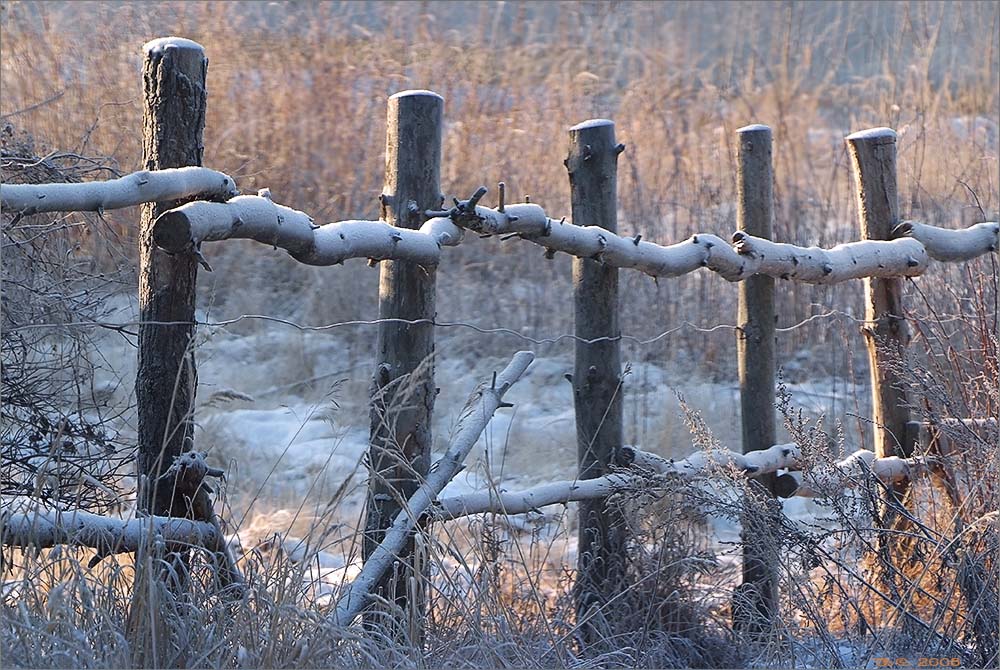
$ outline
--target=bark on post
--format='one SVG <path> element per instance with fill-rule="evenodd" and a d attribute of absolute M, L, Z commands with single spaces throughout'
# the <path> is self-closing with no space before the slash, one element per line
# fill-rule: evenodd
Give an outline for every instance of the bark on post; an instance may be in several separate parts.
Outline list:
<path fill-rule="evenodd" d="M 910 457 L 913 445 L 906 442 L 906 425 L 909 420 L 907 397 L 897 370 L 911 336 L 903 314 L 902 295 L 902 279 L 866 278 L 864 282 L 866 325 L 863 330 L 867 344 L 873 399 L 874 446 L 878 458 L 893 456 Z M 857 199 L 862 239 L 891 240 L 891 232 L 899 221 L 896 173 L 896 133 L 889 128 L 877 128 L 852 134 L 846 138 L 850 152 L 857 188 Z M 907 484 L 902 481 L 893 487 L 899 496 L 905 492 Z"/>
<path fill-rule="evenodd" d="M 578 449 L 578 479 L 592 479 L 606 475 L 623 440 L 620 340 L 616 339 L 587 342 L 577 339 L 575 346 L 575 363 L 573 383 Z M 573 222 L 580 226 L 598 226 L 613 233 L 617 231 L 616 204 L 617 158 L 624 146 L 616 144 L 614 123 L 606 120 L 592 120 L 570 128 L 570 148 L 566 165 L 569 173 Z M 624 588 L 624 527 L 620 513 L 606 507 L 604 499 L 580 503 L 578 567 L 576 594 L 578 622 L 593 614 L 593 608 L 602 606 Z M 591 258 L 573 260 L 575 335 L 583 340 L 619 337 L 618 292 L 618 269 L 602 264 L 600 250 Z"/>
<path fill-rule="evenodd" d="M 159 215 L 184 203 L 168 200 L 143 206 L 139 234 L 139 299 L 138 366 L 136 379 L 139 492 L 139 505 L 153 515 L 171 515 L 173 494 L 156 490 L 171 480 L 163 476 L 178 456 L 192 447 L 194 396 L 198 380 L 192 348 L 197 262 L 192 254 L 170 256 L 155 246 L 152 226 Z M 203 156 L 203 134 L 207 96 L 206 87 L 207 59 L 201 46 L 189 40 L 169 36 L 144 44 L 144 113 L 143 158 L 145 171 L 201 165 Z M 141 546 L 136 558 L 136 586 L 127 622 L 137 665 L 163 666 L 171 663 L 164 654 L 164 641 L 172 635 L 170 618 L 158 615 L 186 590 L 189 552 L 169 554 L 169 565 L 146 546 Z"/>
<path fill-rule="evenodd" d="M 145 205 L 142 209 L 139 237 L 139 296 L 138 367 L 136 383 L 138 416 L 139 473 L 152 483 L 169 467 L 177 456 L 191 447 L 193 425 L 192 416 L 197 380 L 194 357 L 191 344 L 194 333 L 195 293 L 197 262 L 192 254 L 169 255 L 157 248 L 153 240 L 153 223 L 160 214 L 181 205 L 182 201 L 168 201 Z M 144 170 L 201 166 L 203 155 L 203 132 L 205 123 L 207 59 L 201 46 L 189 40 L 171 37 L 152 41 L 144 45 L 144 123 L 143 152 Z M 170 509 L 160 509 L 151 485 L 141 493 L 144 507 L 154 515 L 168 514 Z"/>
<path fill-rule="evenodd" d="M 774 278 L 763 275 L 753 275 L 739 285 L 737 351 L 741 403 L 742 449 L 744 454 L 769 448 L 776 443 L 775 398 L 775 325 Z M 764 631 L 777 609 L 777 557 L 773 540 L 774 533 L 764 525 L 768 522 L 758 514 L 749 513 L 743 520 L 743 583 L 733 608 L 734 626 L 749 631 Z M 768 126 L 752 125 L 737 130 L 737 188 L 738 194 L 737 229 L 760 238 L 771 239 L 773 215 L 772 131 Z M 761 486 L 753 488 L 761 495 L 774 497 L 776 474 L 770 473 L 753 478 Z"/>
<path fill-rule="evenodd" d="M 373 383 L 369 459 L 370 473 L 363 554 L 366 561 L 377 548 L 400 509 L 400 502 L 411 497 L 428 471 L 432 444 L 431 417 L 436 392 L 433 373 L 435 298 L 435 268 L 406 261 L 382 261 L 380 276 L 379 319 L 428 320 L 422 323 L 383 322 L 378 326 L 377 357 Z M 415 230 L 423 224 L 425 210 L 441 208 L 440 165 L 442 142 L 443 98 L 429 91 L 405 91 L 388 98 L 385 183 L 381 199 L 381 218 L 392 225 Z M 412 535 L 394 566 L 373 593 L 408 611 L 409 635 L 413 641 L 420 637 L 419 624 L 423 617 L 424 606 L 420 574 L 414 574 L 414 542 Z"/>

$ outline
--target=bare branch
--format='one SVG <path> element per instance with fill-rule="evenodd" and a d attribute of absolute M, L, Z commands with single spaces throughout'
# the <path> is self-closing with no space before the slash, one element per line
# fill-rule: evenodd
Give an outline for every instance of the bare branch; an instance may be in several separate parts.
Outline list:
<path fill-rule="evenodd" d="M 452 443 L 443 457 L 433 465 L 425 481 L 409 500 L 386 532 L 383 540 L 365 563 L 360 573 L 339 599 L 334 617 L 339 626 L 348 626 L 368 602 L 371 591 L 390 567 L 403 548 L 421 516 L 427 511 L 450 480 L 462 469 L 464 461 L 495 412 L 501 406 L 504 394 L 524 373 L 535 356 L 530 352 L 517 352 L 504 370 L 497 375 L 491 385 L 476 392 L 470 399 L 467 409 L 459 421 L 459 425 Z"/>

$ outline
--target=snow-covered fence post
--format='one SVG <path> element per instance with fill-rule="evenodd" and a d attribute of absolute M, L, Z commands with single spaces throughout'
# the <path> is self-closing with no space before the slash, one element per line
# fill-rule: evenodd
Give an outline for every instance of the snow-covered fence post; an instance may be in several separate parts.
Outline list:
<path fill-rule="evenodd" d="M 373 555 L 400 510 L 401 501 L 411 498 L 428 471 L 432 444 L 431 417 L 436 392 L 433 373 L 435 297 L 435 268 L 406 261 L 382 261 L 380 277 L 379 319 L 406 319 L 420 323 L 383 322 L 378 325 L 376 366 L 373 378 L 369 462 L 370 469 L 363 555 L 366 561 Z M 388 102 L 385 183 L 380 199 L 382 219 L 401 228 L 418 229 L 424 221 L 424 211 L 441 208 L 440 163 L 442 145 L 443 99 L 430 91 L 405 91 L 391 96 Z M 425 614 L 420 575 L 413 575 L 414 542 L 412 532 L 403 551 L 373 593 L 409 612 L 410 635 L 419 637 L 419 623 Z"/>
<path fill-rule="evenodd" d="M 173 481 L 163 477 L 178 456 L 192 447 L 194 397 L 198 380 L 191 345 L 193 339 L 197 261 L 193 254 L 169 255 L 157 247 L 153 239 L 153 224 L 160 214 L 183 203 L 171 201 L 148 204 L 142 208 L 139 235 L 139 297 L 138 364 L 136 381 L 138 461 L 140 507 L 153 515 L 172 515 L 171 495 L 155 489 Z M 149 170 L 202 165 L 206 98 L 207 60 L 202 46 L 189 40 L 167 36 L 144 44 L 143 168 Z M 160 606 L 152 595 L 160 591 L 142 586 L 152 579 L 165 579 L 173 590 L 186 589 L 187 552 L 181 557 L 173 553 L 170 567 L 153 568 L 159 558 L 141 546 L 136 558 L 136 586 L 128 623 L 141 664 L 161 665 L 163 660 L 155 656 L 171 633 L 168 622 L 154 615 Z"/>
<path fill-rule="evenodd" d="M 605 476 L 623 442 L 622 392 L 618 303 L 618 269 L 603 264 L 600 251 L 591 258 L 573 258 L 573 269 L 576 344 L 573 384 L 578 451 L 578 477 L 582 480 Z M 615 234 L 617 229 L 616 177 L 618 156 L 625 147 L 616 143 L 614 123 L 606 120 L 591 120 L 570 128 L 570 153 L 566 161 L 571 189 L 572 220 L 577 226 L 598 226 Z M 575 591 L 579 621 L 583 621 L 593 609 L 603 605 L 624 587 L 624 524 L 620 514 L 606 506 L 605 499 L 582 501 L 579 508 L 578 571 Z"/>
<path fill-rule="evenodd" d="M 160 214 L 181 204 L 177 202 L 159 202 L 143 206 L 139 234 L 139 295 L 138 366 L 136 382 L 138 417 L 139 473 L 151 483 L 157 480 L 179 454 L 191 448 L 193 402 L 197 384 L 194 356 L 190 347 L 194 332 L 195 288 L 198 262 L 193 254 L 170 255 L 157 248 L 153 240 L 153 223 Z M 206 86 L 207 60 L 202 46 L 189 40 L 171 37 L 151 41 L 144 46 L 144 123 L 143 152 L 144 170 L 201 166 L 203 155 L 203 135 L 207 97 Z M 168 514 L 170 509 L 158 509 L 154 490 L 149 485 L 141 494 L 143 507 L 153 514 Z"/>
<path fill-rule="evenodd" d="M 776 443 L 775 398 L 775 323 L 774 278 L 755 274 L 738 285 L 738 309 L 737 353 L 741 403 L 742 449 L 744 454 L 769 448 Z M 772 239 L 773 202 L 772 195 L 772 131 L 765 125 L 751 125 L 737 130 L 737 228 L 747 234 L 766 239 Z M 759 527 L 766 520 L 749 513 L 743 520 L 743 582 L 733 607 L 734 625 L 749 632 L 765 630 L 777 607 L 777 555 L 769 529 Z M 762 489 L 755 487 L 760 495 L 774 495 L 775 473 L 755 477 Z"/>
<path fill-rule="evenodd" d="M 909 329 L 903 314 L 902 296 L 903 284 L 900 278 L 864 278 L 866 324 L 863 329 L 866 339 L 872 388 L 875 454 L 880 458 L 893 456 L 910 457 L 914 446 L 906 443 L 906 424 L 910 420 L 906 395 L 896 369 L 910 339 Z M 892 240 L 891 232 L 899 221 L 896 170 L 896 133 L 888 128 L 877 128 L 855 133 L 847 137 L 857 188 L 857 200 L 862 237 L 866 240 Z M 907 482 L 899 482 L 893 488 L 900 495 L 906 491 Z"/>

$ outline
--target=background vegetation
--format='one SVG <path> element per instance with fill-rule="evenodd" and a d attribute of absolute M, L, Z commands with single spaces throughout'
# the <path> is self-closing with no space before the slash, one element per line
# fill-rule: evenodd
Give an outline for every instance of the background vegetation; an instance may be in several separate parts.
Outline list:
<path fill-rule="evenodd" d="M 863 127 L 896 128 L 902 217 L 953 227 L 999 216 L 1000 6 L 993 2 L 480 3 L 466 2 L 232 2 L 0 3 L 0 115 L 4 179 L 94 178 L 138 168 L 141 149 L 141 44 L 169 33 L 200 41 L 210 58 L 205 164 L 233 175 L 246 193 L 268 186 L 275 199 L 324 221 L 375 217 L 383 175 L 385 99 L 399 89 L 428 88 L 445 96 L 444 194 L 466 197 L 479 185 L 506 181 L 509 194 L 528 194 L 554 216 L 569 215 L 566 127 L 590 117 L 612 118 L 627 149 L 619 161 L 620 231 L 668 244 L 703 230 L 725 236 L 735 228 L 735 128 L 763 122 L 775 129 L 776 239 L 827 246 L 859 237 L 844 136 Z M 965 489 L 969 501 L 961 513 L 934 511 L 921 521 L 920 557 L 894 587 L 866 583 L 838 593 L 833 578 L 850 582 L 859 559 L 879 561 L 870 539 L 872 508 L 837 507 L 849 530 L 815 551 L 816 537 L 791 536 L 788 555 L 804 557 L 787 568 L 787 627 L 770 646 L 734 649 L 726 621 L 731 573 L 720 567 L 700 525 L 663 501 L 634 511 L 645 534 L 635 548 L 636 571 L 658 576 L 630 607 L 640 615 L 608 624 L 607 647 L 586 658 L 575 647 L 563 565 L 548 554 L 567 529 L 522 535 L 488 523 L 438 533 L 435 571 L 462 576 L 440 586 L 427 650 L 327 629 L 316 593 L 296 589 L 309 565 L 279 552 L 260 564 L 254 607 L 233 618 L 206 590 L 195 609 L 175 612 L 181 624 L 162 663 L 218 666 L 355 664 L 726 665 L 814 658 L 823 666 L 898 647 L 976 659 L 975 613 L 995 607 L 995 600 L 959 601 L 954 583 L 996 583 L 997 482 L 989 435 L 957 435 L 969 451 L 969 473 L 988 473 Z M 136 211 L 69 217 L 14 231 L 4 219 L 4 402 L 10 408 L 12 371 L 34 371 L 17 384 L 46 415 L 96 391 L 83 388 L 101 347 L 76 333 L 47 331 L 24 345 L 19 325 L 106 316 L 108 291 L 135 298 Z M 993 257 L 954 267 L 938 264 L 907 288 L 906 301 L 916 332 L 912 378 L 920 416 L 996 416 L 1000 402 L 996 358 L 997 272 Z M 136 660 L 121 629 L 130 575 L 111 560 L 94 574 L 62 555 L 27 563 L 5 586 L 1 633 L 6 664 L 127 666 Z M 572 330 L 569 259 L 544 260 L 534 246 L 472 239 L 452 251 L 438 273 L 439 320 L 518 330 L 541 356 L 568 356 L 572 341 L 547 342 Z M 234 242 L 207 248 L 215 273 L 202 274 L 199 301 L 215 320 L 262 313 L 310 326 L 375 317 L 378 270 L 308 268 L 264 247 Z M 625 340 L 625 358 L 726 382 L 735 376 L 732 329 L 712 327 L 735 322 L 736 288 L 707 272 L 661 282 L 623 271 L 623 330 L 639 340 Z M 835 312 L 780 334 L 778 353 L 786 376 L 841 379 L 857 416 L 864 417 L 866 364 L 858 328 L 861 283 L 831 287 L 779 283 L 779 327 L 791 327 L 818 313 Z M 374 330 L 362 327 L 337 329 L 336 364 L 356 371 L 337 397 L 362 412 Z M 460 361 L 526 347 L 523 337 L 440 328 L 439 350 Z M 332 504 L 297 515 L 291 524 L 326 550 L 352 540 L 351 511 Z M 267 369 L 268 389 L 332 371 L 304 339 L 296 361 Z M 864 442 L 869 426 L 860 418 L 839 436 L 791 422 L 789 432 L 818 449 Z M 648 445 L 661 436 L 642 419 L 650 408 L 632 403 L 630 437 Z M 282 326 L 251 318 L 228 327 L 233 334 L 262 336 Z M 122 437 L 101 432 L 100 440 L 127 447 L 127 422 Z M 15 262 L 27 247 L 44 263 Z M 951 576 L 951 584 L 930 584 L 935 570 Z M 875 621 L 885 621 L 894 634 L 871 633 Z M 26 437 L 10 429 L 5 446 Z M 57 430 L 86 430 L 81 422 Z"/>

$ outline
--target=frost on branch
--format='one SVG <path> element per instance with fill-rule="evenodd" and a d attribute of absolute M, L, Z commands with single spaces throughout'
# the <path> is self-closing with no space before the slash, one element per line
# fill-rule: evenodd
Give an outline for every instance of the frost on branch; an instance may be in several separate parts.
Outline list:
<path fill-rule="evenodd" d="M 867 240 L 838 245 L 830 249 L 815 247 L 802 247 L 790 244 L 774 242 L 738 231 L 733 236 L 735 250 L 749 260 L 745 275 L 760 274 L 785 279 L 793 279 L 810 283 L 829 284 L 866 277 L 896 277 L 921 275 L 927 267 L 928 257 L 926 249 L 917 240 L 903 239 L 888 241 Z"/>
<path fill-rule="evenodd" d="M 0 514 L 0 544 L 17 547 L 52 547 L 63 544 L 97 549 L 103 555 L 135 551 L 155 537 L 160 537 L 170 547 L 203 547 L 212 551 L 222 551 L 222 537 L 211 523 L 157 516 L 125 520 L 99 515 L 77 509 L 61 510 L 36 505 L 30 508 L 24 507 L 19 511 L 5 510 Z"/>
<path fill-rule="evenodd" d="M 99 211 L 128 207 L 150 202 L 159 202 L 192 198 L 207 200 L 226 200 L 239 194 L 234 180 L 221 172 L 201 167 L 185 167 L 155 171 L 139 171 L 114 180 L 72 183 L 22 184 L 0 184 L 0 199 L 4 210 L 20 212 L 24 215 L 47 212 L 66 211 Z"/>
<path fill-rule="evenodd" d="M 740 281 L 756 274 L 820 284 L 829 284 L 865 277 L 906 277 L 920 275 L 926 270 L 929 258 L 945 261 L 967 260 L 996 249 L 1000 223 L 982 223 L 961 231 L 953 231 L 908 221 L 897 228 L 897 236 L 909 236 L 889 241 L 867 240 L 843 244 L 827 249 L 774 242 L 738 231 L 733 235 L 733 246 L 715 235 L 699 233 L 683 242 L 668 246 L 642 241 L 641 236 L 628 237 L 615 234 L 599 227 L 584 227 L 548 217 L 540 206 L 528 203 L 499 206 L 495 209 L 479 206 L 478 202 L 488 190 L 481 186 L 469 200 L 457 201 L 451 210 L 427 212 L 428 216 L 448 216 L 456 226 L 485 235 L 515 235 L 546 248 L 547 257 L 560 251 L 580 258 L 589 258 L 614 267 L 636 269 L 654 277 L 677 277 L 706 266 L 729 281 Z"/>
<path fill-rule="evenodd" d="M 920 241 L 925 247 L 930 257 L 936 260 L 946 262 L 967 261 L 984 254 L 997 251 L 1000 234 L 1000 223 L 996 222 L 977 223 L 965 229 L 957 230 L 946 229 L 912 221 L 904 221 L 895 227 L 892 232 L 893 238 L 908 237 Z"/>
<path fill-rule="evenodd" d="M 399 555 L 418 522 L 447 484 L 464 467 L 463 463 L 497 409 L 509 405 L 502 402 L 504 394 L 524 373 L 535 356 L 529 352 L 523 351 L 517 353 L 503 371 L 496 375 L 491 385 L 476 392 L 470 399 L 460 419 L 454 438 L 445 455 L 432 466 L 424 482 L 408 501 L 387 530 L 382 541 L 365 563 L 360 573 L 339 599 L 334 617 L 338 626 L 348 626 L 368 602 L 372 590 L 390 568 L 395 558 Z"/>
<path fill-rule="evenodd" d="M 440 262 L 441 247 L 458 245 L 463 233 L 448 218 L 431 218 L 417 231 L 392 226 L 383 221 L 343 221 L 317 226 L 307 214 L 272 202 L 268 196 L 239 196 L 224 203 L 192 202 L 164 213 L 154 222 L 153 235 L 156 245 L 170 253 L 181 253 L 198 249 L 203 242 L 230 239 L 249 239 L 283 249 L 299 262 L 320 266 L 335 265 L 352 258 L 368 258 L 377 260 L 404 259 L 424 265 L 436 265 Z"/>
<path fill-rule="evenodd" d="M 683 242 L 666 247 L 641 240 L 641 236 L 624 237 L 595 226 L 584 227 L 549 218 L 540 206 L 528 203 L 509 205 L 492 209 L 475 205 L 486 190 L 481 188 L 470 200 L 457 202 L 455 207 L 448 211 L 427 213 L 441 216 L 446 214 L 458 226 L 485 235 L 504 235 L 515 234 L 546 248 L 549 257 L 556 252 L 563 252 L 576 257 L 588 258 L 619 268 L 636 269 L 654 277 L 677 277 L 703 267 L 715 270 L 727 278 L 738 279 L 746 261 L 737 254 L 726 241 L 712 234 L 698 234 Z"/>
<path fill-rule="evenodd" d="M 927 470 L 934 465 L 934 460 L 923 457 L 900 458 L 895 456 L 891 457 L 877 458 L 874 452 L 861 449 L 834 464 L 828 469 L 816 470 L 805 473 L 800 472 L 788 473 L 798 483 L 792 495 L 803 497 L 823 497 L 838 493 L 845 488 L 851 488 L 861 485 L 873 475 L 884 484 L 888 485 L 912 479 L 914 475 Z"/>
<path fill-rule="evenodd" d="M 618 454 L 619 465 L 653 473 L 654 479 L 625 469 L 594 479 L 551 482 L 516 492 L 497 488 L 439 499 L 432 507 L 431 515 L 434 520 L 446 521 L 481 513 L 514 515 L 537 511 L 543 506 L 603 498 L 618 492 L 656 486 L 656 476 L 672 476 L 688 479 L 711 476 L 734 470 L 748 477 L 801 468 L 801 453 L 796 444 L 777 444 L 765 450 L 742 454 L 723 449 L 698 451 L 681 460 L 668 459 L 627 445 Z M 825 469 L 807 473 L 791 472 L 779 476 L 779 497 L 822 497 L 840 494 L 844 489 L 856 486 L 872 474 L 887 484 L 908 479 L 931 466 L 933 461 L 919 457 L 904 459 L 897 457 L 877 458 L 873 452 L 860 450 Z"/>
<path fill-rule="evenodd" d="M 597 478 L 547 483 L 521 491 L 508 492 L 502 489 L 494 489 L 441 499 L 434 506 L 432 515 L 435 520 L 451 520 L 469 515 L 488 512 L 512 515 L 535 511 L 544 506 L 606 497 L 616 492 L 638 487 L 649 486 L 649 481 L 645 476 L 623 470 Z M 668 459 L 630 446 L 623 447 L 619 452 L 617 460 L 621 466 L 645 470 L 656 475 L 672 475 L 687 479 L 699 476 L 706 476 L 721 470 L 734 468 L 744 475 L 755 476 L 793 467 L 801 453 L 795 444 L 779 444 L 762 451 L 740 454 L 727 450 L 698 451 L 681 460 Z"/>

